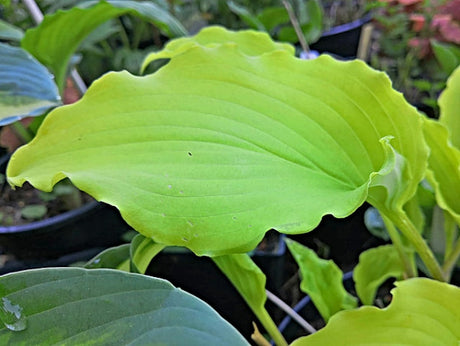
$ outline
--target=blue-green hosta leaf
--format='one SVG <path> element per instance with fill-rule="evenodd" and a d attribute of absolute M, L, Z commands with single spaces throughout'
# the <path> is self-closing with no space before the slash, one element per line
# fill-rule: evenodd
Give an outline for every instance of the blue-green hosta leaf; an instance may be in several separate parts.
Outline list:
<path fill-rule="evenodd" d="M 27 180 L 40 189 L 50 190 L 55 183 L 68 176 L 76 186 L 103 201 L 116 206 L 135 230 L 161 244 L 185 246 L 198 254 L 219 255 L 252 250 L 270 228 L 291 234 L 306 232 L 314 228 L 326 213 L 345 218 L 367 199 L 377 205 L 403 205 L 414 193 L 424 173 L 427 154 L 421 130 L 420 115 L 391 86 L 386 75 L 371 69 L 361 61 L 340 62 L 326 56 L 310 61 L 297 59 L 288 51 L 278 50 L 258 56 L 247 56 L 234 43 L 211 47 L 197 46 L 175 57 L 154 75 L 135 77 L 125 72 L 108 74 L 95 82 L 81 101 L 55 110 L 47 117 L 34 141 L 16 152 L 7 171 L 10 183 L 20 186 Z M 390 155 L 395 153 L 403 157 L 393 169 L 402 169 L 405 180 L 402 190 L 390 190 L 400 195 L 385 195 L 385 186 L 369 188 L 378 176 L 392 174 Z M 393 136 L 391 149 L 385 151 L 380 139 Z"/>
<path fill-rule="evenodd" d="M 359 262 L 354 271 L 353 276 L 355 283 L 356 291 L 363 304 L 372 305 L 378 288 L 389 278 L 395 278 L 399 280 L 404 278 L 404 266 L 398 253 L 396 248 L 392 245 L 384 245 L 364 251 L 359 258 Z M 413 260 L 413 250 L 407 250 L 408 253 Z M 416 264 L 412 263 L 413 267 Z"/>
<path fill-rule="evenodd" d="M 4 40 L 19 41 L 21 40 L 24 34 L 24 32 L 20 29 L 2 20 L 0 20 L 0 39 Z"/>
<path fill-rule="evenodd" d="M 393 299 L 390 305 L 384 309 L 367 306 L 355 310 L 343 311 L 332 317 L 328 325 L 318 332 L 310 336 L 301 338 L 290 344 L 294 346 L 327 345 L 387 345 L 392 344 L 417 346 L 422 345 L 458 345 L 460 338 L 460 289 L 455 286 L 424 278 L 415 278 L 396 283 L 396 288 L 392 291 Z"/>
<path fill-rule="evenodd" d="M 91 7 L 85 8 L 74 8 L 64 11 L 60 10 L 54 14 L 45 16 L 43 22 L 37 27 L 27 31 L 21 43 L 22 47 L 27 50 L 54 73 L 58 87 L 62 89 L 69 61 L 81 42 L 95 29 L 105 21 L 126 14 L 135 15 L 153 23 L 172 37 L 185 35 L 186 31 L 168 12 L 151 2 L 117 1 L 106 2 L 102 1 Z"/>
<path fill-rule="evenodd" d="M 54 268 L 27 271 L 10 274 L 0 277 L 2 309 L 0 315 L 4 325 L 0 330 L 0 344 L 5 345 L 42 345 L 55 344 L 78 345 L 97 344 L 112 345 L 116 344 L 151 345 L 249 345 L 239 333 L 204 302 L 193 296 L 176 288 L 166 281 L 146 276 L 105 269 Z"/>
<path fill-rule="evenodd" d="M 314 251 L 290 239 L 285 239 L 286 243 L 295 260 L 299 266 L 302 280 L 300 287 L 302 291 L 309 295 L 312 301 L 326 322 L 337 312 L 346 309 L 351 309 L 356 308 L 357 302 L 355 298 L 344 289 L 343 282 L 343 273 L 332 260 L 325 260 L 318 257 Z"/>
<path fill-rule="evenodd" d="M 458 67 L 451 75 L 448 80 L 446 88 L 441 95 L 439 99 L 439 104 L 441 111 L 440 119 L 439 121 L 449 129 L 450 134 L 449 138 L 451 142 L 456 148 L 460 150 L 460 67 Z"/>
<path fill-rule="evenodd" d="M 259 32 L 250 30 L 240 31 L 230 31 L 218 26 L 213 26 L 202 29 L 196 36 L 179 38 L 171 41 L 160 51 L 149 54 L 145 59 L 142 65 L 142 71 L 152 62 L 159 59 L 172 58 L 183 53 L 192 48 L 197 46 L 210 47 L 214 47 L 226 43 L 234 43 L 245 54 L 251 56 L 256 56 L 276 50 L 284 50 L 294 55 L 296 51 L 292 45 L 284 43 L 279 43 L 272 41 L 267 33 Z"/>
<path fill-rule="evenodd" d="M 50 108 L 60 104 L 60 97 L 52 75 L 48 71 L 48 70 L 23 49 L 0 43 L 0 127 L 28 116 L 36 116 L 40 115 Z"/>
<path fill-rule="evenodd" d="M 427 173 L 427 178 L 436 191 L 435 197 L 439 206 L 450 213 L 459 225 L 460 223 L 460 203 L 457 201 L 460 194 L 460 150 L 452 146 L 447 128 L 438 122 L 427 118 L 424 123 L 424 134 L 431 151 L 429 159 L 429 165 Z"/>

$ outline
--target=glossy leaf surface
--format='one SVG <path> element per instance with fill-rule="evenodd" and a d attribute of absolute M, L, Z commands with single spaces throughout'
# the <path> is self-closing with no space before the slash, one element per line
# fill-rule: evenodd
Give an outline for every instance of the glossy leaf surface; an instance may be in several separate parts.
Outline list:
<path fill-rule="evenodd" d="M 385 245 L 367 250 L 360 255 L 358 264 L 353 271 L 353 278 L 355 282 L 356 291 L 363 304 L 368 305 L 372 305 L 378 288 L 389 278 L 394 278 L 398 280 L 403 279 L 404 271 L 404 266 L 400 258 L 396 249 L 393 245 Z"/>
<path fill-rule="evenodd" d="M 357 306 L 357 302 L 355 298 L 344 289 L 343 282 L 343 273 L 332 260 L 325 260 L 318 257 L 314 251 L 290 239 L 285 239 L 286 243 L 295 260 L 299 266 L 302 280 L 300 287 L 302 291 L 309 295 L 312 301 L 326 322 L 337 312 L 346 309 L 352 309 Z"/>
<path fill-rule="evenodd" d="M 199 254 L 219 255 L 252 250 L 259 242 L 266 231 L 272 228 L 284 233 L 302 233 L 313 229 L 326 213 L 345 218 L 367 199 L 378 207 L 399 208 L 413 195 L 424 173 L 427 153 L 421 132 L 420 115 L 390 85 L 389 78 L 358 61 L 340 62 L 326 56 L 308 61 L 298 59 L 285 50 L 277 50 L 257 56 L 248 56 L 236 43 L 205 47 L 198 45 L 172 58 L 168 64 L 153 75 L 137 78 L 125 72 L 108 74 L 95 82 L 81 101 L 54 111 L 47 117 L 34 141 L 16 152 L 10 161 L 7 173 L 11 184 L 20 185 L 28 179 L 36 188 L 48 190 L 67 175 L 76 186 L 108 204 L 116 205 L 125 219 L 135 230 L 161 244 L 184 246 Z"/>
<path fill-rule="evenodd" d="M 3 308 L 2 319 L 4 323 L 9 319 L 9 329 L 4 326 L 0 329 L 0 344 L 37 345 L 62 343 L 68 345 L 98 344 L 167 345 L 177 344 L 188 345 L 249 345 L 238 332 L 205 303 L 197 298 L 172 286 L 169 282 L 151 277 L 111 270 L 97 269 L 89 270 L 73 268 L 61 268 L 57 269 L 43 269 L 20 272 L 0 277 L 1 293 Z M 24 329 L 20 331 L 11 331 L 13 322 L 12 312 L 20 320 Z"/>
<path fill-rule="evenodd" d="M 387 308 L 383 309 L 367 306 L 354 310 L 341 312 L 332 317 L 328 325 L 318 332 L 310 336 L 301 338 L 295 341 L 291 346 L 320 345 L 380 345 L 387 344 L 410 345 L 457 345 L 460 339 L 460 289 L 455 286 L 424 278 L 415 278 L 396 283 L 396 287 L 393 291 L 393 300 Z"/>
<path fill-rule="evenodd" d="M 6 44 L 0 43 L 0 126 L 6 125 L 27 116 L 40 115 L 48 109 L 60 104 L 60 97 L 52 75 L 48 71 L 48 70 L 29 54 L 21 48 L 10 46 Z"/>
<path fill-rule="evenodd" d="M 175 36 L 185 35 L 186 31 L 168 12 L 151 2 L 121 1 L 105 2 L 103 1 L 89 8 L 74 8 L 64 11 L 59 11 L 54 14 L 46 16 L 40 25 L 27 31 L 21 43 L 22 47 L 27 50 L 54 73 L 58 87 L 62 89 L 69 61 L 81 42 L 95 29 L 101 24 L 110 19 L 126 14 L 130 14 L 138 16 L 145 20 L 152 22 L 165 30 L 168 35 Z"/>

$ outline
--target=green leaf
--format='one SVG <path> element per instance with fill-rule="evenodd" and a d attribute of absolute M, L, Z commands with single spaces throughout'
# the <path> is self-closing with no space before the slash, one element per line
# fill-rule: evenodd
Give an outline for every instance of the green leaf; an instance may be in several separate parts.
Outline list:
<path fill-rule="evenodd" d="M 258 311 L 263 310 L 267 298 L 265 291 L 266 277 L 253 261 L 247 254 L 231 254 L 233 255 L 217 256 L 212 258 L 215 263 L 219 268 L 233 284 L 245 300 L 254 310 Z"/>
<path fill-rule="evenodd" d="M 271 318 L 265 308 L 265 303 L 267 299 L 265 288 L 266 282 L 266 278 L 264 274 L 251 258 L 248 254 L 230 254 L 232 255 L 218 256 L 212 258 L 214 262 L 225 275 L 232 283 L 246 302 L 270 335 L 275 341 L 277 345 L 285 343 L 284 339 L 278 330 L 276 325 Z"/>
<path fill-rule="evenodd" d="M 386 206 L 397 208 L 411 198 L 424 174 L 427 152 L 422 134 L 420 114 L 393 89 L 387 76 L 370 68 L 360 61 L 341 62 L 327 56 L 307 61 L 296 58 L 287 50 L 276 50 L 257 56 L 247 56 L 233 43 L 210 47 L 196 46 L 176 56 L 156 73 L 143 77 L 135 77 L 125 72 L 107 74 L 93 84 L 83 99 L 74 104 L 57 109 L 48 115 L 33 142 L 15 152 L 6 173 L 11 184 L 22 185 L 26 180 L 39 189 L 49 191 L 55 183 L 67 176 L 74 185 L 102 201 L 118 207 L 126 221 L 138 232 L 160 244 L 187 247 L 197 254 L 213 256 L 253 250 L 270 228 L 289 234 L 304 233 L 316 227 L 324 214 L 347 217 L 367 199 L 377 207 Z M 386 136 L 394 136 L 390 147 Z"/>
<path fill-rule="evenodd" d="M 346 309 L 352 309 L 357 306 L 357 302 L 355 298 L 344 289 L 343 282 L 343 273 L 332 260 L 325 260 L 318 257 L 314 251 L 290 239 L 285 239 L 287 245 L 299 267 L 302 279 L 300 287 L 302 291 L 309 295 L 312 301 L 326 322 L 337 312 Z"/>
<path fill-rule="evenodd" d="M 47 207 L 44 205 L 39 204 L 37 205 L 28 205 L 21 209 L 21 216 L 26 219 L 31 220 L 37 220 L 42 218 L 46 215 L 47 211 Z"/>
<path fill-rule="evenodd" d="M 431 40 L 430 43 L 436 58 L 444 71 L 450 75 L 457 67 L 460 63 L 460 49 L 452 44 L 448 44 L 439 42 L 435 40 Z"/>
<path fill-rule="evenodd" d="M 460 103 L 460 66 L 452 73 L 447 82 L 446 88 L 439 98 L 439 105 L 441 110 L 440 121 L 443 125 L 447 127 L 450 133 L 449 138 L 451 142 L 456 148 L 460 150 L 460 119 L 459 115 Z"/>
<path fill-rule="evenodd" d="M 305 16 L 305 21 L 300 21 L 301 29 L 306 40 L 310 44 L 316 42 L 320 37 L 323 31 L 323 13 L 322 6 L 318 0 L 309 0 L 305 3 L 301 3 L 304 8 Z M 298 42 L 298 38 L 294 29 L 291 25 L 281 29 L 279 32 L 278 39 L 294 43 Z"/>
<path fill-rule="evenodd" d="M 0 20 L 0 39 L 4 40 L 19 41 L 21 40 L 24 34 L 22 30 L 2 20 Z"/>
<path fill-rule="evenodd" d="M 252 15 L 248 9 L 247 8 L 232 1 L 228 1 L 227 4 L 230 10 L 234 13 L 241 18 L 241 20 L 245 22 L 250 28 L 263 31 L 267 31 L 266 30 L 263 24 L 258 20 L 257 16 Z"/>
<path fill-rule="evenodd" d="M 28 116 L 36 116 L 40 115 L 50 108 L 60 104 L 60 97 L 52 75 L 37 61 L 29 54 L 21 48 L 9 46 L 0 42 L 0 126 L 6 125 Z"/>
<path fill-rule="evenodd" d="M 70 58 L 85 38 L 102 23 L 110 19 L 126 14 L 136 15 L 155 24 L 161 29 L 165 29 L 167 34 L 173 37 L 187 34 L 184 28 L 167 12 L 157 5 L 150 2 L 122 1 L 115 1 L 107 2 L 103 1 L 88 8 L 74 8 L 65 11 L 61 10 L 51 15 L 47 15 L 39 26 L 27 31 L 21 43 L 22 47 L 27 50 L 54 73 L 58 87 L 62 90 Z M 90 5 L 96 2 L 89 2 Z"/>
<path fill-rule="evenodd" d="M 378 345 L 388 344 L 409 345 L 457 345 L 460 339 L 460 289 L 455 286 L 424 278 L 415 278 L 396 283 L 396 288 L 392 290 L 393 300 L 387 308 L 383 309 L 367 306 L 354 310 L 341 312 L 332 317 L 328 325 L 318 332 L 312 335 L 298 339 L 290 345 L 295 346 L 318 345 L 367 345 L 371 344 Z"/>
<path fill-rule="evenodd" d="M 449 140 L 449 132 L 441 123 L 426 118 L 424 125 L 424 134 L 431 151 L 429 159 L 429 165 L 427 173 L 427 177 L 430 183 L 434 188 L 436 192 L 435 197 L 438 204 L 441 208 L 448 211 L 459 225 L 460 223 L 460 205 L 458 202 L 458 197 L 460 194 L 460 150 L 452 146 Z"/>
<path fill-rule="evenodd" d="M 130 244 L 125 244 L 107 249 L 97 255 L 85 264 L 83 268 L 90 269 L 95 269 L 104 268 L 113 269 L 117 269 L 129 272 L 130 252 Z"/>
<path fill-rule="evenodd" d="M 4 323 L 10 326 L 0 329 L 0 341 L 2 345 L 12 344 L 17 345 L 62 344 L 71 345 L 104 344 L 169 345 L 176 344 L 199 345 L 249 345 L 239 333 L 204 302 L 193 296 L 174 287 L 166 281 L 146 276 L 105 269 L 55 268 L 24 271 L 0 277 L 2 308 L 0 314 Z M 23 329 L 20 333 L 12 330 Z"/>
<path fill-rule="evenodd" d="M 363 304 L 368 305 L 372 305 L 378 288 L 389 278 L 403 279 L 404 271 L 404 266 L 396 249 L 393 245 L 384 245 L 364 251 L 359 258 L 359 262 L 354 271 L 353 276 L 355 283 L 356 291 Z M 412 260 L 413 258 L 413 251 L 407 250 L 406 251 Z M 413 267 L 416 263 L 411 263 Z"/>
<path fill-rule="evenodd" d="M 130 246 L 130 263 L 131 271 L 134 272 L 144 274 L 153 258 L 161 251 L 166 247 L 164 245 L 155 243 L 151 238 L 147 238 L 140 234 L 137 234 L 133 239 Z"/>
<path fill-rule="evenodd" d="M 280 6 L 274 6 L 272 7 L 263 8 L 261 12 L 257 16 L 257 18 L 262 24 L 269 32 L 274 34 L 279 26 L 285 24 L 289 23 L 289 17 L 288 13 L 284 7 Z"/>
<path fill-rule="evenodd" d="M 294 47 L 288 44 L 281 43 L 277 43 L 271 40 L 269 35 L 265 33 L 248 30 L 235 32 L 227 30 L 221 27 L 215 26 L 203 28 L 196 36 L 175 39 L 170 41 L 161 51 L 152 53 L 147 56 L 143 62 L 141 70 L 144 71 L 147 66 L 152 62 L 159 59 L 172 58 L 185 52 L 195 47 L 213 47 L 225 43 L 232 43 L 237 45 L 238 49 L 248 56 L 256 56 L 276 50 L 284 50 L 294 55 L 295 51 Z"/>

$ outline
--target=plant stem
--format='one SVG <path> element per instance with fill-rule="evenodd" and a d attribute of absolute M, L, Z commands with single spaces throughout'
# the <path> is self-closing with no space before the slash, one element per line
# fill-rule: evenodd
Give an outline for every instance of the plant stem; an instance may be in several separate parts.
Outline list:
<path fill-rule="evenodd" d="M 123 24 L 123 23 L 119 17 L 118 20 L 120 28 L 120 37 L 123 44 L 125 48 L 130 49 L 130 42 L 127 33 Z"/>
<path fill-rule="evenodd" d="M 443 270 L 444 274 L 447 279 L 447 281 L 450 281 L 450 278 L 453 270 L 456 264 L 460 258 L 460 238 L 458 239 L 457 239 L 456 243 L 450 254 L 445 261 L 443 265 Z"/>
<path fill-rule="evenodd" d="M 399 229 L 406 237 L 413 246 L 426 266 L 432 277 L 437 280 L 444 282 L 447 281 L 443 274 L 442 270 L 433 253 L 421 235 L 411 221 L 404 212 L 390 212 L 386 211 L 389 213 L 381 213 L 386 215 Z"/>
<path fill-rule="evenodd" d="M 416 276 L 415 272 L 407 253 L 404 249 L 400 236 L 398 232 L 394 226 L 393 222 L 388 219 L 387 217 L 382 215 L 382 218 L 388 231 L 390 237 L 393 245 L 394 245 L 403 264 L 406 278 L 410 278 Z"/>
<path fill-rule="evenodd" d="M 292 7 L 290 3 L 286 0 L 282 0 L 283 4 L 287 11 L 291 22 L 298 38 L 303 51 L 307 54 L 309 54 L 310 50 L 299 24 Z"/>
<path fill-rule="evenodd" d="M 20 121 L 17 121 L 11 124 L 13 132 L 19 137 L 20 137 L 22 143 L 24 144 L 30 142 L 33 138 L 33 136 L 29 131 Z"/>
<path fill-rule="evenodd" d="M 308 332 L 311 334 L 315 333 L 317 330 L 305 320 L 294 310 L 282 300 L 272 293 L 270 291 L 266 290 L 267 298 L 284 311 L 294 320 Z"/>
<path fill-rule="evenodd" d="M 457 228 L 456 229 L 456 224 L 454 218 L 446 211 L 444 211 L 444 224 L 445 242 L 444 261 L 447 261 L 453 249 L 453 245 L 456 238 Z"/>
<path fill-rule="evenodd" d="M 261 309 L 252 309 L 254 313 L 266 330 L 277 346 L 286 346 L 288 345 L 286 341 L 278 329 L 276 325 L 269 314 L 268 313 L 265 308 Z"/>

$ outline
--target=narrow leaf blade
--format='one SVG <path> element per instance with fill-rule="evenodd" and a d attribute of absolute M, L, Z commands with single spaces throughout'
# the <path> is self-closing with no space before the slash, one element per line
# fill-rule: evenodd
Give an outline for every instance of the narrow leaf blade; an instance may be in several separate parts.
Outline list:
<path fill-rule="evenodd" d="M 357 302 L 355 298 L 344 289 L 343 282 L 343 273 L 332 260 L 325 260 L 318 257 L 315 252 L 295 241 L 286 238 L 287 245 L 299 267 L 302 279 L 300 288 L 304 292 L 309 295 L 312 301 L 326 322 L 337 312 L 346 309 L 352 309 L 357 306 Z"/>
<path fill-rule="evenodd" d="M 130 246 L 130 263 L 131 271 L 138 273 L 145 274 L 146 271 L 150 263 L 155 256 L 164 249 L 164 245 L 155 243 L 153 240 L 145 237 L 138 233 L 133 239 Z"/>

